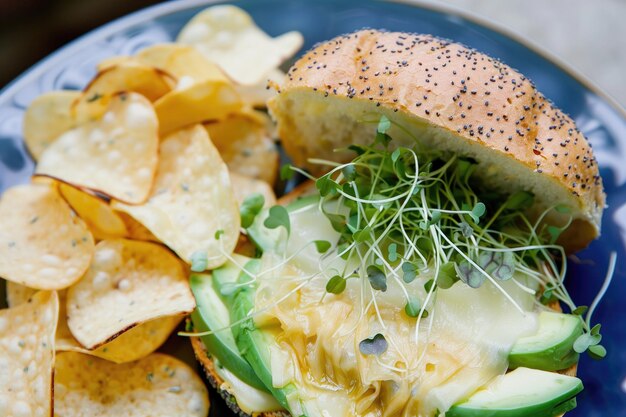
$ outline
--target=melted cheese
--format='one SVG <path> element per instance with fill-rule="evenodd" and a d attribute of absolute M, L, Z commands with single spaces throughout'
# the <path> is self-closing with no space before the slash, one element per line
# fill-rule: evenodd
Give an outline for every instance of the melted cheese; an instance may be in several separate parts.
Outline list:
<path fill-rule="evenodd" d="M 332 227 L 328 221 L 320 221 L 320 212 L 318 211 L 317 202 L 313 204 L 309 205 L 296 211 L 290 215 L 291 226 L 291 230 L 286 249 L 286 255 L 291 256 L 296 255 L 292 262 L 293 265 L 305 271 L 315 271 L 319 269 L 320 255 L 312 242 L 316 240 L 325 240 L 334 245 L 338 240 L 340 235 Z"/>
<path fill-rule="evenodd" d="M 374 308 L 373 292 L 366 278 L 349 279 L 345 292 L 338 295 L 326 294 L 325 285 L 335 270 L 350 269 L 343 260 L 320 256 L 310 244 L 310 240 L 323 239 L 335 244 L 339 236 L 330 226 L 326 218 L 315 209 L 291 213 L 292 234 L 288 242 L 286 255 L 267 253 L 263 256 L 263 268 L 268 272 L 260 278 L 255 303 L 257 310 L 267 310 L 256 318 L 257 326 L 272 323 L 276 342 L 271 349 L 271 371 L 275 388 L 293 384 L 296 388 L 287 397 L 293 415 L 345 417 L 355 416 L 382 417 L 407 416 L 432 417 L 437 410 L 444 411 L 507 370 L 507 355 L 518 338 L 531 334 L 536 330 L 536 315 L 532 312 L 532 295 L 522 292 L 511 280 L 500 285 L 529 312 L 520 314 L 491 283 L 487 282 L 477 290 L 459 282 L 447 290 L 439 290 L 426 307 L 431 315 L 418 324 L 404 313 L 406 297 L 399 280 L 388 277 L 388 291 L 374 293 L 378 309 Z M 377 357 L 361 355 L 358 346 L 360 341 L 382 332 L 389 343 L 388 351 Z M 422 300 L 427 298 L 423 286 L 433 275 L 422 274 L 414 282 L 403 285 L 408 293 Z"/>

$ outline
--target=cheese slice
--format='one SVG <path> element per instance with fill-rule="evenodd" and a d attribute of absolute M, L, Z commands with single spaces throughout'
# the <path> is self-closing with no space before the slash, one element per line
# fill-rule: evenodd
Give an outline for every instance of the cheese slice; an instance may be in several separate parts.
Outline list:
<path fill-rule="evenodd" d="M 365 276 L 348 280 L 346 289 L 339 295 L 325 292 L 327 280 L 341 269 L 352 272 L 353 260 L 344 261 L 334 253 L 320 255 L 310 241 L 318 239 L 336 243 L 339 236 L 332 228 L 326 217 L 315 206 L 290 213 L 292 232 L 284 254 L 266 252 L 262 259 L 265 272 L 260 276 L 255 303 L 257 310 L 264 312 L 255 318 L 256 324 L 272 323 L 275 343 L 272 347 L 271 370 L 275 388 L 292 384 L 298 389 L 286 399 L 295 415 L 344 417 L 357 416 L 395 416 L 406 415 L 432 417 L 437 410 L 444 411 L 506 371 L 508 353 L 518 338 L 534 333 L 537 325 L 536 314 L 532 312 L 533 295 L 521 290 L 514 280 L 524 283 L 524 277 L 517 275 L 511 280 L 499 284 L 525 312 L 521 314 L 500 291 L 488 281 L 476 290 L 459 281 L 448 290 L 439 289 L 426 306 L 431 315 L 419 322 L 403 313 L 407 294 L 422 300 L 428 299 L 423 285 L 433 276 L 433 268 L 408 285 L 392 275 L 387 278 L 387 292 L 373 291 Z M 387 351 L 378 356 L 360 354 L 359 342 L 378 333 L 383 333 L 389 344 Z"/>

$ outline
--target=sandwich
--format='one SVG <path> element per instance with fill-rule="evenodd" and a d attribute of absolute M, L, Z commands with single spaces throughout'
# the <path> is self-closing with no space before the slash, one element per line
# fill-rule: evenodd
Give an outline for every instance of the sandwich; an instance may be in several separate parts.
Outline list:
<path fill-rule="evenodd" d="M 547 100 L 526 77 L 504 64 L 471 48 L 429 35 L 363 30 L 317 45 L 296 62 L 268 105 L 284 149 L 293 162 L 280 170 L 283 178 L 304 178 L 303 184 L 270 208 L 258 194 L 248 197 L 241 206 L 243 237 L 254 249 L 233 254 L 226 264 L 206 275 L 192 275 L 191 284 L 198 306 L 191 318 L 193 348 L 210 381 L 240 416 L 425 417 L 515 416 L 554 417 L 573 409 L 583 384 L 574 374 L 581 353 L 604 357 L 599 326 L 591 322 L 592 309 L 574 305 L 564 285 L 568 254 L 582 248 L 599 235 L 605 199 L 598 166 L 588 142 L 569 117 Z"/>

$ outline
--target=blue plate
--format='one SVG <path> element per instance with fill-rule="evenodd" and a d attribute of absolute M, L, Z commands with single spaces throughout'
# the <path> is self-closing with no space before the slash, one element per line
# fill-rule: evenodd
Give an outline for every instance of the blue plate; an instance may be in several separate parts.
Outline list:
<path fill-rule="evenodd" d="M 602 236 L 570 262 L 568 286 L 577 304 L 588 305 L 601 286 L 611 252 L 616 251 L 618 255 L 616 274 L 606 297 L 598 309 L 594 320 L 603 324 L 604 343 L 609 353 L 605 360 L 597 362 L 585 357 L 580 361 L 579 374 L 587 388 L 580 396 L 578 408 L 567 415 L 573 417 L 626 416 L 626 349 L 620 345 L 626 342 L 626 273 L 626 112 L 608 98 L 556 60 L 486 22 L 459 12 L 418 3 L 396 3 L 368 0 L 243 0 L 232 2 L 247 10 L 264 30 L 273 35 L 296 29 L 304 34 L 307 48 L 320 41 L 364 27 L 430 33 L 464 43 L 499 59 L 531 78 L 545 95 L 573 117 L 579 127 L 592 143 L 601 168 L 607 194 L 608 209 L 604 213 Z M 30 101 L 43 92 L 58 89 L 81 89 L 95 73 L 95 63 L 111 55 L 130 54 L 149 44 L 172 40 L 184 24 L 211 1 L 190 0 L 165 3 L 133 14 L 106 25 L 68 45 L 36 65 L 0 92 L 0 191 L 14 184 L 27 181 L 34 165 L 23 147 L 21 131 L 23 113 Z M 166 349 L 184 356 L 189 355 L 186 346 L 170 341 Z M 228 416 L 222 401 L 214 399 L 211 415 Z"/>

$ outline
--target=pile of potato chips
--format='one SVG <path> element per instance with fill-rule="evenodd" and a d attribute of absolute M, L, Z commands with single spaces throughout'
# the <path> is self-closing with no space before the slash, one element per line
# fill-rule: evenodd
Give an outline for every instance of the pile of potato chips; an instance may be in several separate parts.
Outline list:
<path fill-rule="evenodd" d="M 272 188 L 278 172 L 278 152 L 272 137 L 272 124 L 263 108 L 273 91 L 265 88 L 268 80 L 280 81 L 285 75 L 277 68 L 302 46 L 302 36 L 294 31 L 273 39 L 259 29 L 244 11 L 232 6 L 214 6 L 200 13 L 183 28 L 176 43 L 153 45 L 132 56 L 113 57 L 99 64 L 97 74 L 83 91 L 54 91 L 33 100 L 24 117 L 24 140 L 38 167 L 30 183 L 8 189 L 0 199 L 0 277 L 7 280 L 8 309 L 0 310 L 0 416 L 106 416 L 139 415 L 168 416 L 207 416 L 209 405 L 207 389 L 193 370 L 177 359 L 155 352 L 196 304 L 187 282 L 191 263 L 201 257 L 207 269 L 222 265 L 235 249 L 240 235 L 239 203 L 250 193 L 262 193 L 270 205 L 275 199 Z"/>

